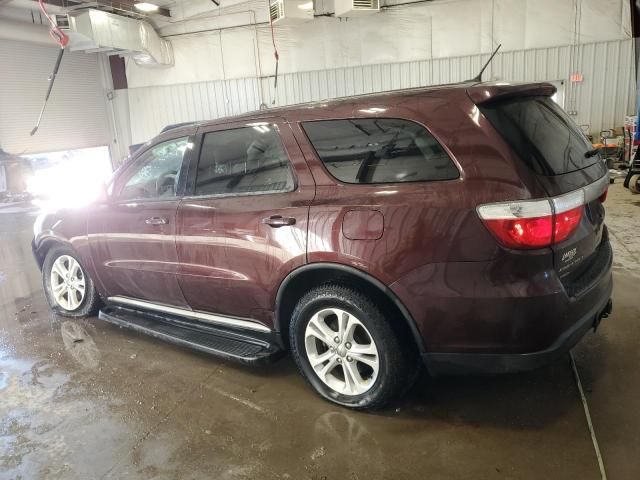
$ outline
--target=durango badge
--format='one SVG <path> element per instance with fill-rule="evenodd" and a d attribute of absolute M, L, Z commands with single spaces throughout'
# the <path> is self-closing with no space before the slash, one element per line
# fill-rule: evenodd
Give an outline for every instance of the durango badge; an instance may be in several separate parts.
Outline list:
<path fill-rule="evenodd" d="M 561 258 L 562 262 L 567 262 L 572 260 L 575 256 L 577 252 L 577 248 L 573 248 L 563 253 Z"/>

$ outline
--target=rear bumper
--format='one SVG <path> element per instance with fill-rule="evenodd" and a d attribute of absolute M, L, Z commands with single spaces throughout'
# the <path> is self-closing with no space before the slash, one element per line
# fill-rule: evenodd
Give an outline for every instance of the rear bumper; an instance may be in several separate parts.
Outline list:
<path fill-rule="evenodd" d="M 499 373 L 534 369 L 550 362 L 567 352 L 611 310 L 610 300 L 613 288 L 611 248 L 605 235 L 595 257 L 579 277 L 569 280 L 559 278 L 551 266 L 548 254 L 535 252 L 519 255 L 507 255 L 492 262 L 480 263 L 450 263 L 417 272 L 414 276 L 405 278 L 393 285 L 398 296 L 409 308 L 424 341 L 423 359 L 432 374 L 487 373 Z"/>
<path fill-rule="evenodd" d="M 571 350 L 585 335 L 589 330 L 597 328 L 602 318 L 606 318 L 612 310 L 611 294 L 613 285 L 609 274 L 609 279 L 598 304 L 572 326 L 558 337 L 552 345 L 542 350 L 526 353 L 423 353 L 423 359 L 430 373 L 434 375 L 454 374 L 496 374 L 512 372 L 533 370 L 556 360 Z"/>

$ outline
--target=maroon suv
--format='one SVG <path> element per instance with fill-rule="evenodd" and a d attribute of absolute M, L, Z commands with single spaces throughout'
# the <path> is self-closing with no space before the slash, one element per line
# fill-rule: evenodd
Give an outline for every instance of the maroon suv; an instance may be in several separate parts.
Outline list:
<path fill-rule="evenodd" d="M 47 298 L 56 313 L 78 317 L 99 312 L 99 318 L 199 350 L 252 364 L 272 359 L 290 349 L 302 374 L 322 397 L 355 408 L 378 408 L 408 388 L 422 360 L 430 372 L 502 372 L 535 368 L 563 354 L 610 312 L 612 254 L 605 225 L 603 204 L 609 182 L 605 165 L 573 121 L 551 99 L 555 88 L 547 84 L 469 83 L 378 94 L 284 108 L 173 128 L 147 143 L 115 174 L 102 199 L 87 209 L 61 211 L 38 218 L 33 248 L 42 271 Z"/>

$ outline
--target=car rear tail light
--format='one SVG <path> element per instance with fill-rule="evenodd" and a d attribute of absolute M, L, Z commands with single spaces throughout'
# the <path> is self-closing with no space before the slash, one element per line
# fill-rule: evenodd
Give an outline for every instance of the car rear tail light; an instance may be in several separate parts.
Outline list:
<path fill-rule="evenodd" d="M 522 201 L 499 203 L 483 205 L 478 207 L 478 213 L 484 224 L 502 244 L 510 248 L 539 248 L 549 245 L 552 239 L 553 223 L 551 205 L 548 200 L 539 200 L 537 201 Z"/>
<path fill-rule="evenodd" d="M 485 225 L 496 238 L 506 247 L 517 249 L 528 249 L 543 248 L 567 239 L 576 229 L 580 222 L 584 206 L 584 193 L 581 189 L 569 194 L 550 199 L 527 201 L 519 201 L 488 204 L 479 206 L 477 210 L 480 217 Z"/>
<path fill-rule="evenodd" d="M 582 206 L 554 215 L 554 232 L 553 243 L 559 243 L 568 238 L 575 230 L 579 224 L 581 219 L 584 207 Z"/>
<path fill-rule="evenodd" d="M 558 243 L 567 239 L 575 230 L 580 222 L 584 208 L 585 200 L 585 195 L 583 190 L 578 190 L 562 196 L 551 199 L 554 212 L 554 233 L 552 243 Z"/>

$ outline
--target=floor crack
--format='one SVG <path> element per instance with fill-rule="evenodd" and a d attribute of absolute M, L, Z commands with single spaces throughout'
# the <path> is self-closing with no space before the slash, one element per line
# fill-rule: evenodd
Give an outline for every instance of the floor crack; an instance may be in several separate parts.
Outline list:
<path fill-rule="evenodd" d="M 590 433 L 592 442 L 597 459 L 601 475 L 601 480 L 607 480 L 606 472 L 593 425 L 586 397 L 584 392 L 579 374 L 572 354 L 570 351 L 569 356 L 574 376 L 581 398 L 585 415 Z"/>

